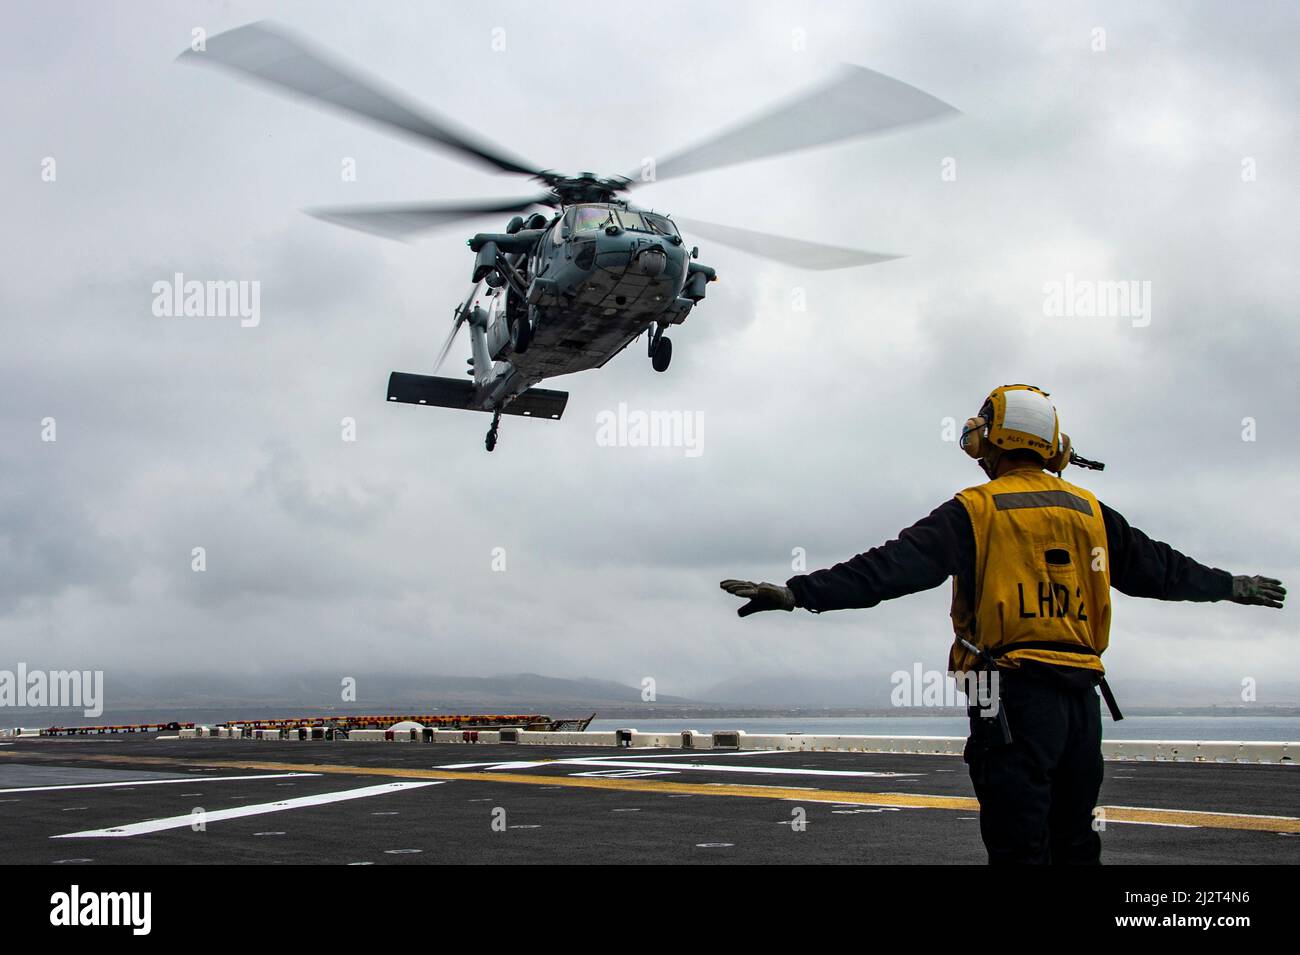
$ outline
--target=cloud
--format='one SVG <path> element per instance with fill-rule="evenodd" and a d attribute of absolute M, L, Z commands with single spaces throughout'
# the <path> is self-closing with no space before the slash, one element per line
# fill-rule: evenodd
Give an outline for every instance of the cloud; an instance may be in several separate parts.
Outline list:
<path fill-rule="evenodd" d="M 1294 578 L 1300 555 L 1282 517 L 1300 454 L 1291 438 L 1297 362 L 1293 106 L 1300 68 L 1287 43 L 1297 16 L 1286 4 L 1256 4 L 1249 24 L 1217 5 L 1001 7 L 997 13 L 955 4 L 758 4 L 741 20 L 729 8 L 674 4 L 621 40 L 545 9 L 494 3 L 460 11 L 239 3 L 110 11 L 25 9 L 3 39 L 6 211 L 0 364 L 0 639 L 17 660 L 107 661 L 124 674 L 210 669 L 285 674 L 321 667 L 484 674 L 521 671 L 657 682 L 662 693 L 687 695 L 722 681 L 860 672 L 877 681 L 916 660 L 941 667 L 948 641 L 945 588 L 864 613 L 736 621 L 719 576 L 789 577 L 793 548 L 805 548 L 811 567 L 829 565 L 888 538 L 981 475 L 943 436 L 944 418 L 963 420 L 995 384 L 1028 380 L 1052 390 L 1079 449 L 1111 467 L 1079 479 L 1144 529 L 1212 565 Z M 963 116 L 928 127 L 651 185 L 637 200 L 682 215 L 908 256 L 851 273 L 803 273 L 698 241 L 722 279 L 679 330 L 673 369 L 656 376 L 638 343 L 599 370 L 550 383 L 573 393 L 563 422 L 504 421 L 498 451 L 482 452 L 487 416 L 389 405 L 383 395 L 389 370 L 427 371 L 470 276 L 464 237 L 492 220 L 404 246 L 330 228 L 297 210 L 330 204 L 516 194 L 520 184 L 173 59 L 199 24 L 214 32 L 271 14 L 460 122 L 547 167 L 612 173 L 687 144 L 817 79 L 843 59 L 892 74 L 961 107 Z M 1174 606 L 1119 599 L 1109 661 L 1133 680 L 1179 675 L 1210 690 L 1234 674 L 1290 673 L 1286 616 L 1234 607 Z M 263 322 L 153 317 L 150 288 L 175 274 L 261 282 Z M 1047 317 L 1043 286 L 1065 277 L 1151 282 L 1153 321 Z M 596 415 L 619 405 L 699 414 L 705 453 L 598 446 Z M 58 442 L 39 440 L 43 417 L 58 419 Z M 207 548 L 208 571 L 190 570 L 194 546 Z M 39 178 L 45 156 L 57 158 L 57 181 Z M 342 158 L 356 159 L 358 181 L 340 179 Z M 1090 49 L 1094 27 L 1106 29 L 1106 52 Z M 343 418 L 356 420 L 357 441 L 341 439 Z M 1256 421 L 1257 441 L 1241 440 L 1244 418 Z"/>

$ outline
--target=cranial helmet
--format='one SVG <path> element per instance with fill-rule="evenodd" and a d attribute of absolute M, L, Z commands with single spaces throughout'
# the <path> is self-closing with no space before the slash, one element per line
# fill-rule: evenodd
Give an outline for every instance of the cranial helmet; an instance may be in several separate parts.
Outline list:
<path fill-rule="evenodd" d="M 1046 392 L 1032 385 L 1016 384 L 998 387 L 986 399 L 976 417 L 968 419 L 958 442 L 967 455 L 976 460 L 990 477 L 994 475 L 998 459 L 1007 451 L 1026 450 L 1035 453 L 1047 469 L 1059 473 L 1072 461 L 1070 437 L 1060 432 L 1057 413 Z"/>

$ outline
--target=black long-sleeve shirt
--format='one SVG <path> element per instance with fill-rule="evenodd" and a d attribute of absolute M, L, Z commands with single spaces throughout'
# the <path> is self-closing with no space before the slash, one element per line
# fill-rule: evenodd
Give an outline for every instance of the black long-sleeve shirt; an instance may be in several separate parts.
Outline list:
<path fill-rule="evenodd" d="M 787 582 L 799 607 L 815 611 L 873 607 L 884 600 L 934 588 L 955 574 L 970 606 L 974 606 L 975 552 L 974 532 L 966 508 L 954 497 L 899 534 L 898 538 L 827 569 L 790 578 Z M 1201 564 L 1128 524 L 1122 515 L 1102 504 L 1112 587 L 1127 595 L 1169 600 L 1214 601 L 1231 597 L 1232 575 Z"/>

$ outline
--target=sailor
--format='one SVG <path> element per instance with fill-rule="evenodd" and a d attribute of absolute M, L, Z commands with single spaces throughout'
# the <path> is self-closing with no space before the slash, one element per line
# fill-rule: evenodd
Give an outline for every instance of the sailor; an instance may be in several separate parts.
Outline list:
<path fill-rule="evenodd" d="M 956 637 L 949 656 L 949 670 L 970 687 L 969 675 L 984 671 L 995 695 L 969 695 L 970 734 L 963 753 L 980 806 L 980 829 L 990 863 L 1099 864 L 1101 843 L 1093 815 L 1103 776 L 1099 689 L 1115 720 L 1122 717 L 1105 681 L 1101 657 L 1107 647 L 1111 614 L 1110 587 L 1131 596 L 1169 600 L 1218 601 L 1282 608 L 1286 591 L 1278 580 L 1211 569 L 1143 533 L 1085 489 L 1060 479 L 1068 463 L 1098 470 L 1105 466 L 1076 455 L 1046 391 L 1025 384 L 996 388 L 961 432 L 960 447 L 978 462 L 990 480 L 964 490 L 888 542 L 831 568 L 791 578 L 783 585 L 726 579 L 721 588 L 748 601 L 737 611 L 741 617 L 766 610 L 871 608 L 885 600 L 933 588 L 952 577 L 951 615 Z"/>

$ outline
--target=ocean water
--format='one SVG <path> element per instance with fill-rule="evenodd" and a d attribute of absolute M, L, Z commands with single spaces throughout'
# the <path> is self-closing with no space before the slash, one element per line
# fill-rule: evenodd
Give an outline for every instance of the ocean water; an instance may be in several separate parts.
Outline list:
<path fill-rule="evenodd" d="M 631 727 L 646 732 L 691 729 L 703 732 L 719 730 L 741 730 L 753 733 L 787 733 L 848 735 L 967 736 L 969 724 L 964 716 L 935 716 L 929 717 L 786 718 L 659 719 L 594 720 L 590 728 L 597 731 Z M 1155 740 L 1300 741 L 1300 717 L 1130 716 L 1117 723 L 1103 716 L 1103 738 L 1117 740 Z"/>

